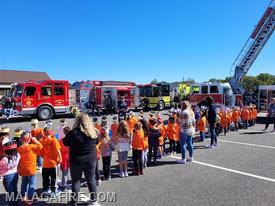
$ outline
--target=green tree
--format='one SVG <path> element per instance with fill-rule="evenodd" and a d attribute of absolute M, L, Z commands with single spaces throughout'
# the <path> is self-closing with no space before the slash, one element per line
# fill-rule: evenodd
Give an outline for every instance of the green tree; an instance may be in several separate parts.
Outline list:
<path fill-rule="evenodd" d="M 151 82 L 151 84 L 157 84 L 158 82 L 158 81 L 155 77 Z"/>

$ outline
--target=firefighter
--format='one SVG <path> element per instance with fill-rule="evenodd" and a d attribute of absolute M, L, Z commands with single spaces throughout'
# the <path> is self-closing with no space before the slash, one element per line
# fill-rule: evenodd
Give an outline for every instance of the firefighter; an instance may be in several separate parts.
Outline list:
<path fill-rule="evenodd" d="M 121 101 L 119 102 L 118 103 L 119 116 L 120 118 L 118 119 L 123 120 L 121 119 L 125 120 L 126 119 L 126 115 L 128 108 L 128 106 L 126 102 L 125 97 L 122 97 Z"/>

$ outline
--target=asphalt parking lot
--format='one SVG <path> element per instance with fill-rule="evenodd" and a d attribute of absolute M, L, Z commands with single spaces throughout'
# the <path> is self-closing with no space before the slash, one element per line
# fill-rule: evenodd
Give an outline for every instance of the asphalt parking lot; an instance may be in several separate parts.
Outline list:
<path fill-rule="evenodd" d="M 210 142 L 207 138 L 204 143 L 199 142 L 195 143 L 194 160 L 192 163 L 180 164 L 176 164 L 176 160 L 181 157 L 179 154 L 172 156 L 167 156 L 162 159 L 155 165 L 146 169 L 144 176 L 131 176 L 122 179 L 118 177 L 117 162 L 115 161 L 117 158 L 116 152 L 113 152 L 112 161 L 112 179 L 109 181 L 103 181 L 97 190 L 102 194 L 115 192 L 115 202 L 99 201 L 99 205 L 129 205 L 133 206 L 150 205 L 189 205 L 199 206 L 212 205 L 216 206 L 225 205 L 249 205 L 262 206 L 266 205 L 270 206 L 275 205 L 275 134 L 270 132 L 264 133 L 261 132 L 263 125 L 258 124 L 246 130 L 240 130 L 237 132 L 230 132 L 227 136 L 219 135 L 219 145 L 214 149 L 207 149 L 205 146 Z M 28 128 L 29 122 L 16 122 L 5 124 L 13 129 L 19 126 Z M 66 201 L 59 202 L 54 200 L 51 202 L 40 202 L 35 205 L 67 205 Z M 1 183 L 0 192 L 1 205 L 5 205 L 4 198 L 5 197 L 3 185 Z M 38 180 L 37 187 L 41 189 L 41 174 L 37 173 Z M 59 119 L 55 119 L 54 124 L 57 128 Z M 87 193 L 87 187 L 82 187 L 82 192 Z M 69 124 L 72 124 L 73 120 L 69 119 Z M 129 160 L 131 161 L 131 154 L 129 154 Z M 167 119 L 166 114 L 163 119 Z M 100 200 L 104 200 L 103 195 Z M 131 162 L 129 166 L 131 170 Z"/>

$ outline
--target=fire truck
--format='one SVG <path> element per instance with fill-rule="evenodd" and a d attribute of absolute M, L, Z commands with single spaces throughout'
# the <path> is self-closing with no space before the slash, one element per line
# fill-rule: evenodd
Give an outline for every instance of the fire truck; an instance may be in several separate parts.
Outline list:
<path fill-rule="evenodd" d="M 72 84 L 72 89 L 75 90 L 76 96 L 76 105 L 83 111 L 90 111 L 92 102 L 95 102 L 95 106 L 98 111 L 101 112 L 106 110 L 106 101 L 109 97 L 112 101 L 112 106 L 115 111 L 118 106 L 119 101 L 124 97 L 130 109 L 137 108 L 139 105 L 138 90 L 136 85 L 134 82 L 112 81 L 84 81 L 78 82 Z"/>
<path fill-rule="evenodd" d="M 10 94 L 14 103 L 14 114 L 16 115 L 31 116 L 35 116 L 42 120 L 46 120 L 52 118 L 54 115 L 63 113 L 70 113 L 69 106 L 70 108 L 69 95 L 69 82 L 62 80 L 47 80 L 45 81 L 31 81 L 14 83 L 11 90 Z"/>
<path fill-rule="evenodd" d="M 166 83 L 159 83 L 155 84 L 152 84 L 138 85 L 139 91 L 140 101 L 142 106 L 148 108 L 157 108 L 158 110 L 162 110 L 171 105 L 170 90 L 170 85 Z"/>
<path fill-rule="evenodd" d="M 229 83 L 197 83 L 191 85 L 191 90 L 188 98 L 192 106 L 199 105 L 200 105 L 204 106 L 205 102 L 205 98 L 208 96 L 212 97 L 214 101 L 216 104 L 220 104 L 227 105 L 227 106 L 232 105 L 232 98 L 234 102 L 234 105 L 240 105 L 242 100 L 242 95 L 234 95 L 230 85 Z"/>

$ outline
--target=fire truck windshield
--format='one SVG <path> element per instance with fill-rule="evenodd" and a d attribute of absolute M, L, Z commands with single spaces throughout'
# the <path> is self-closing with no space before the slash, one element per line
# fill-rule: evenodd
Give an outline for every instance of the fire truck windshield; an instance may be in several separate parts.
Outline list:
<path fill-rule="evenodd" d="M 14 85 L 11 89 L 11 90 L 10 94 L 15 97 L 21 97 L 23 90 L 23 86 L 17 85 L 15 87 Z"/>

